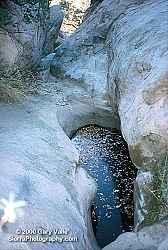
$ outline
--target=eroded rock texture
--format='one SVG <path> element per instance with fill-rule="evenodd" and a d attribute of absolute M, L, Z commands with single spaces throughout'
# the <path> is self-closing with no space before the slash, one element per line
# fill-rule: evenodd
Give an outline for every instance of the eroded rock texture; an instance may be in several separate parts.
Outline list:
<path fill-rule="evenodd" d="M 61 74 L 77 79 L 81 79 L 91 86 L 99 85 L 99 89 L 104 86 L 112 100 L 112 106 L 120 115 L 122 131 L 129 145 L 132 156 L 137 166 L 149 168 L 153 166 L 162 153 L 164 155 L 167 150 L 167 116 L 166 112 L 167 108 L 167 36 L 168 29 L 167 16 L 167 1 L 115 1 L 105 0 L 97 6 L 93 13 L 89 15 L 81 26 L 61 47 L 57 49 L 55 59 L 51 65 L 51 72 L 59 77 Z"/>
<path fill-rule="evenodd" d="M 0 14 L 5 14 L 4 24 L 2 21 L 0 24 L 0 58 L 2 62 L 1 71 L 5 72 L 17 70 L 16 69 L 18 66 L 20 70 L 34 68 L 38 65 L 42 57 L 47 54 L 53 52 L 54 47 L 63 18 L 63 13 L 59 6 L 52 6 L 50 10 L 47 0 L 41 1 L 13 1 L 4 1 L 1 7 Z"/>
<path fill-rule="evenodd" d="M 59 83 L 54 82 L 52 86 L 47 84 L 48 87 L 44 86 L 38 96 L 22 104 L 0 104 L 0 156 L 1 162 L 0 191 L 0 199 L 4 198 L 7 199 L 11 191 L 15 193 L 17 200 L 26 200 L 26 205 L 23 216 L 17 216 L 17 220 L 14 224 L 8 223 L 1 229 L 0 236 L 0 249 L 7 250 L 51 250 L 67 250 L 72 249 L 77 250 L 82 249 L 95 250 L 99 249 L 97 245 L 92 232 L 90 215 L 88 212 L 96 191 L 96 185 L 92 178 L 82 169 L 78 165 L 79 158 L 78 153 L 61 127 L 67 128 L 67 133 L 72 131 L 72 124 L 71 119 L 67 124 L 68 114 L 78 122 L 79 119 L 76 113 L 75 105 L 68 99 L 69 92 L 66 90 L 66 86 L 61 81 L 59 89 Z M 69 230 L 68 235 L 53 235 L 51 236 L 58 239 L 54 242 L 25 242 L 24 240 L 25 234 L 18 235 L 17 229 L 52 230 L 62 229 Z M 70 237 L 69 242 L 60 243 L 61 237 Z M 23 242 L 16 238 L 16 241 L 10 241 L 11 237 L 22 236 Z M 32 237 L 41 236 L 38 232 L 34 234 L 28 234 Z M 77 237 L 77 241 L 72 239 Z"/>
<path fill-rule="evenodd" d="M 168 145 L 168 121 L 167 108 L 168 104 L 167 75 L 168 50 L 167 46 L 168 22 L 168 5 L 166 0 L 119 0 L 95 1 L 95 3 L 88 12 L 83 23 L 76 32 L 63 43 L 55 52 L 54 59 L 49 70 L 55 77 L 47 76 L 42 84 L 42 90 L 38 91 L 38 96 L 29 99 L 20 105 L 1 104 L 0 134 L 1 152 L 1 179 L 0 183 L 1 197 L 7 198 L 11 188 L 16 194 L 18 199 L 25 199 L 27 203 L 25 214 L 15 225 L 10 224 L 0 233 L 1 241 L 1 246 L 3 250 L 25 249 L 38 250 L 62 249 L 67 250 L 98 250 L 92 231 L 88 211 L 95 192 L 95 185 L 86 172 L 77 167 L 78 161 L 78 155 L 65 133 L 69 136 L 78 128 L 88 124 L 96 124 L 107 127 L 119 128 L 121 123 L 121 130 L 128 144 L 132 159 L 139 169 L 136 188 L 139 192 L 136 229 L 146 226 L 146 220 L 151 211 L 151 205 L 154 200 L 150 189 L 156 182 L 156 175 L 159 180 L 164 171 L 158 174 L 158 169 L 164 170 L 164 165 L 159 163 L 160 158 L 165 158 Z M 3 62 L 3 71 L 8 66 L 12 67 L 17 61 L 17 65 L 33 65 L 40 61 L 42 53 L 42 47 L 51 52 L 53 48 L 52 43 L 47 43 L 44 47 L 46 36 L 46 26 L 35 23 L 24 23 L 24 33 L 22 28 L 24 11 L 24 6 L 21 13 L 21 8 L 11 3 L 18 15 L 13 15 L 14 20 L 21 21 L 16 26 L 16 39 L 5 30 L 1 35 L 0 49 Z M 162 217 L 162 223 L 141 229 L 138 233 L 123 234 L 110 246 L 105 249 L 130 250 L 165 250 L 167 246 L 167 221 Z M 52 244 L 12 243 L 8 241 L 8 236 L 13 235 L 18 227 L 31 228 L 39 226 L 56 228 L 63 225 L 69 228 L 80 237 L 78 243 Z M 159 204 L 156 218 L 152 216 L 151 225 L 160 217 L 160 208 L 164 204 Z M 163 188 L 167 183 L 167 173 L 164 177 Z"/>
<path fill-rule="evenodd" d="M 139 173 L 137 179 L 137 190 L 140 190 L 140 197 L 138 197 L 136 224 L 137 228 L 148 224 L 152 224 L 161 218 L 163 214 L 161 207 L 166 205 L 159 203 L 156 213 L 152 214 L 149 221 L 149 215 L 153 209 L 151 203 L 155 206 L 155 202 L 159 199 L 155 191 L 159 189 L 159 184 L 155 182 L 156 176 L 159 180 L 164 166 L 162 162 L 167 154 L 168 150 L 168 116 L 167 112 L 168 104 L 168 45 L 167 41 L 168 31 L 168 5 L 167 1 L 156 1 L 152 0 L 144 1 L 128 0 L 120 1 L 104 0 L 93 7 L 78 30 L 56 50 L 55 60 L 51 63 L 51 73 L 58 77 L 68 77 L 83 81 L 87 87 L 88 92 L 92 98 L 94 106 L 101 104 L 101 108 L 105 109 L 111 107 L 111 115 L 115 121 L 118 115 L 121 122 L 121 130 L 128 144 L 132 160 L 139 169 Z M 163 182 L 167 185 L 167 173 Z M 153 191 L 156 194 L 157 198 L 153 196 Z M 143 249 L 148 249 L 146 245 Z M 158 247 L 153 245 L 154 249 Z"/>
<path fill-rule="evenodd" d="M 119 236 L 116 241 L 103 248 L 103 250 L 157 250 L 155 249 L 162 250 L 166 250 L 168 249 L 167 242 L 167 234 L 168 230 L 167 223 L 168 222 L 160 224 L 156 224 L 150 227 L 147 227 L 141 230 L 140 232 L 136 233 L 132 232 L 130 233 L 126 233 Z"/>

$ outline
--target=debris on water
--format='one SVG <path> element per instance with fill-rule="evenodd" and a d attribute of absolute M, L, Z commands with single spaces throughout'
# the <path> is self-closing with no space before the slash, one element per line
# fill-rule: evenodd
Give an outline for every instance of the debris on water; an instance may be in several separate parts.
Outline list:
<path fill-rule="evenodd" d="M 92 214 L 94 208 L 94 232 L 99 245 L 103 247 L 115 240 L 117 236 L 123 232 L 130 231 L 133 227 L 133 213 L 134 209 L 133 202 L 133 193 L 134 185 L 133 183 L 136 176 L 136 170 L 130 158 L 127 145 L 120 133 L 115 133 L 110 129 L 101 127 L 94 125 L 89 125 L 78 130 L 72 139 L 72 141 L 80 154 L 81 167 L 85 168 L 88 172 L 96 181 L 98 185 L 98 189 L 94 203 L 92 206 Z M 97 219 L 97 225 L 95 222 L 95 216 Z"/>

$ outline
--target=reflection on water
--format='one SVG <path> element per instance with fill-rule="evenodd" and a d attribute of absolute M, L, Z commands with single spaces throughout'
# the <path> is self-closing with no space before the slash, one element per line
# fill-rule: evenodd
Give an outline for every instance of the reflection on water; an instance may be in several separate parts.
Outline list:
<path fill-rule="evenodd" d="M 135 179 L 136 171 L 129 157 L 127 145 L 121 135 L 109 129 L 91 125 L 78 130 L 72 139 L 72 141 L 80 153 L 81 166 L 87 170 L 91 176 L 93 176 L 97 182 L 98 188 L 94 203 L 91 208 L 93 229 L 98 243 L 102 248 L 117 238 L 117 236 L 123 232 L 132 230 L 133 224 L 133 180 Z"/>

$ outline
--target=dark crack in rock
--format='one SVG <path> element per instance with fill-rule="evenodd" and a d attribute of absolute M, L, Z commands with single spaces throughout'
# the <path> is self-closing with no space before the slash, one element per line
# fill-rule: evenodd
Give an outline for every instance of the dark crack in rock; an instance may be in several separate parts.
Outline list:
<path fill-rule="evenodd" d="M 133 200 L 134 181 L 136 174 L 136 170 L 129 156 L 128 147 L 121 134 L 114 132 L 110 129 L 100 127 L 93 125 L 89 125 L 78 130 L 71 140 L 80 153 L 80 158 L 81 166 L 86 169 L 91 176 L 97 181 L 98 189 L 94 203 L 91 208 L 93 229 L 98 243 L 102 248 L 116 239 L 119 234 L 127 231 L 131 231 L 133 227 L 134 218 L 133 209 L 134 211 Z"/>

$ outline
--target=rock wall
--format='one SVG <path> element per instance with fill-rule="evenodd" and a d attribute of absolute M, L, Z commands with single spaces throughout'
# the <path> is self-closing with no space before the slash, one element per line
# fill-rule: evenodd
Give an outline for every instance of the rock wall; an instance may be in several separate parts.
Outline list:
<path fill-rule="evenodd" d="M 7 224 L 0 235 L 2 250 L 16 249 L 47 250 L 51 249 L 94 250 L 98 249 L 92 232 L 89 213 L 89 207 L 96 190 L 95 182 L 78 166 L 78 154 L 72 145 L 68 137 L 78 128 L 91 123 L 114 128 L 120 127 L 129 147 L 132 159 L 139 169 L 136 187 L 137 193 L 140 197 L 137 203 L 138 208 L 136 228 L 139 232 L 135 232 L 121 235 L 115 242 L 104 249 L 131 250 L 165 250 L 167 246 L 167 222 L 165 218 L 154 224 L 156 217 L 152 222 L 153 226 L 149 226 L 146 222 L 146 215 L 150 214 L 153 200 L 151 190 L 146 191 L 146 187 L 153 186 L 153 181 L 157 175 L 156 167 L 161 157 L 167 154 L 168 141 L 167 90 L 167 33 L 168 29 L 167 20 L 168 5 L 166 0 L 148 0 L 144 1 L 132 0 L 104 0 L 94 5 L 88 12 L 83 23 L 76 32 L 63 43 L 56 51 L 50 67 L 50 75 L 46 75 L 37 95 L 21 104 L 1 104 L 0 135 L 1 178 L 0 185 L 2 198 L 7 198 L 10 191 L 14 191 L 18 199 L 25 199 L 27 203 L 24 216 L 18 219 L 15 224 Z M 44 42 L 46 35 L 41 25 L 37 36 L 28 32 L 19 35 L 19 41 L 27 42 L 28 47 L 17 44 L 15 39 L 5 32 L 5 38 L 7 42 L 5 49 L 11 48 L 12 55 L 16 55 L 17 60 L 8 53 L 4 53 L 6 65 L 12 65 L 16 62 L 30 63 L 38 50 L 38 56 L 33 63 L 38 61 L 42 54 L 42 47 L 46 44 L 47 51 L 51 52 L 53 47 L 52 43 Z M 79 242 L 58 244 L 48 243 L 12 243 L 8 241 L 8 237 L 15 234 L 17 228 L 37 228 L 37 226 L 51 229 L 63 226 L 79 237 Z M 34 32 L 34 27 L 27 23 L 28 30 Z M 31 59 L 27 54 L 30 45 Z M 160 204 L 156 215 L 160 215 Z M 163 165 L 159 165 L 159 169 L 164 170 Z M 32 50 L 32 36 L 34 45 Z M 16 18 L 21 18 L 19 14 Z"/>
<path fill-rule="evenodd" d="M 115 1 L 105 0 L 97 6 L 93 13 L 89 15 L 79 29 L 56 50 L 55 60 L 51 64 L 51 74 L 58 76 L 62 75 L 77 79 L 81 79 L 89 85 L 99 85 L 99 90 L 104 83 L 111 98 L 111 103 L 112 107 L 120 115 L 122 131 L 128 142 L 133 159 L 137 166 L 150 168 L 155 164 L 157 159 L 167 151 L 167 117 L 166 113 L 167 103 L 167 33 L 168 29 L 167 20 L 167 1 L 137 1 L 133 0 L 125 1 Z M 152 143 L 156 141 L 161 143 Z M 158 16 L 160 17 L 158 22 Z"/>
<path fill-rule="evenodd" d="M 56 50 L 55 59 L 52 61 L 50 70 L 52 75 L 64 78 L 70 78 L 83 81 L 88 88 L 88 92 L 92 99 L 95 106 L 103 102 L 103 109 L 111 106 L 111 117 L 115 120 L 118 115 L 121 122 L 121 129 L 124 137 L 127 141 L 132 159 L 139 170 L 139 172 L 136 182 L 137 189 L 136 198 L 137 203 L 136 226 L 137 229 L 153 223 L 160 220 L 163 217 L 168 215 L 160 208 L 167 203 L 167 197 L 164 201 L 165 204 L 158 202 L 160 196 L 154 197 L 153 193 L 158 195 L 159 184 L 164 166 L 163 161 L 168 153 L 168 117 L 167 113 L 168 101 L 168 70 L 168 45 L 167 41 L 168 27 L 167 17 L 168 11 L 168 5 L 167 1 L 157 1 L 152 0 L 144 1 L 129 0 L 125 1 L 105 0 L 96 5 L 88 14 L 79 29 Z M 154 207 L 156 201 L 158 205 L 154 214 L 152 204 Z M 163 182 L 167 185 L 167 176 Z M 144 245 L 144 249 L 149 249 L 147 245 Z M 159 180 L 155 188 L 156 180 Z M 153 245 L 154 249 L 158 247 Z"/>
<path fill-rule="evenodd" d="M 59 6 L 52 6 L 50 10 L 48 5 L 48 1 L 37 1 L 31 3 L 27 1 L 15 1 L 9 0 L 3 5 L 3 9 L 1 9 L 1 12 L 5 10 L 7 20 L 5 24 L 0 23 L 0 52 L 1 50 L 0 58 L 3 62 L 1 71 L 15 71 L 17 66 L 21 69 L 28 69 L 35 68 L 39 64 L 42 57 L 47 54 L 53 52 L 54 47 L 63 18 L 63 12 Z"/>
<path fill-rule="evenodd" d="M 125 233 L 119 236 L 116 241 L 103 248 L 103 250 L 156 250 L 166 250 L 168 249 L 167 244 L 167 234 L 168 230 L 167 223 L 166 221 L 165 223 L 152 225 L 154 226 L 147 227 L 143 229 L 137 233 L 132 232 L 130 233 Z"/>
<path fill-rule="evenodd" d="M 91 226 L 91 220 L 89 211 L 91 202 L 94 197 L 96 190 L 96 185 L 92 178 L 82 169 L 78 165 L 78 153 L 61 127 L 66 128 L 68 135 L 72 133 L 73 119 L 75 119 L 76 127 L 82 113 L 82 104 L 79 103 L 79 110 L 76 109 L 75 100 L 73 104 L 69 98 L 69 91 L 63 82 L 57 83 L 56 89 L 56 81 L 49 85 L 46 81 L 46 85 L 42 86 L 38 96 L 34 97 L 30 100 L 19 104 L 0 104 L 0 151 L 1 165 L 0 188 L 1 189 L 0 198 L 8 199 L 9 193 L 14 192 L 16 196 L 16 200 L 26 200 L 26 206 L 24 209 L 24 213 L 20 218 L 19 214 L 14 224 L 7 223 L 1 230 L 0 235 L 0 248 L 4 250 L 16 250 L 20 249 L 37 250 L 47 250 L 51 249 L 56 250 L 67 250 L 72 249 L 77 250 L 82 249 L 95 250 L 99 249 L 94 238 Z M 31 229 L 37 229 L 52 230 L 63 229 L 71 231 L 66 236 L 71 238 L 69 242 L 46 242 L 45 244 L 40 242 L 14 242 L 10 241 L 12 236 L 17 237 L 22 236 L 24 241 L 24 234 L 21 235 L 17 233 L 18 229 L 26 230 Z M 72 237 L 77 237 L 78 240 L 73 242 Z M 59 235 L 53 235 L 58 241 Z M 39 234 L 28 236 L 40 236 Z"/>
<path fill-rule="evenodd" d="M 117 90 L 116 102 L 118 105 L 118 111 L 121 121 L 121 129 L 123 134 L 127 141 L 132 159 L 138 168 L 148 171 L 145 173 L 140 171 L 138 175 L 142 177 L 137 179 L 137 184 L 140 188 L 142 197 L 139 202 L 143 211 L 138 219 L 138 223 L 146 219 L 147 213 L 153 213 L 153 217 L 149 223 L 152 223 L 160 217 L 153 210 L 152 206 L 157 206 L 161 217 L 164 214 L 161 208 L 164 204 L 157 205 L 160 195 L 156 194 L 155 189 L 159 189 L 159 184 L 154 188 L 154 180 L 150 180 L 150 185 L 145 183 L 149 183 L 148 173 L 159 178 L 158 172 L 163 172 L 159 168 L 164 168 L 164 164 L 160 164 L 168 153 L 168 118 L 167 114 L 168 100 L 168 70 L 168 61 L 167 54 L 168 48 L 167 39 L 168 27 L 167 16 L 168 6 L 166 1 L 155 2 L 154 1 L 143 2 L 140 9 L 136 6 L 129 9 L 115 23 L 107 39 L 109 46 L 109 57 L 111 62 L 109 67 L 110 83 L 114 84 L 112 88 Z M 153 190 L 158 197 L 156 199 L 153 194 Z"/>

